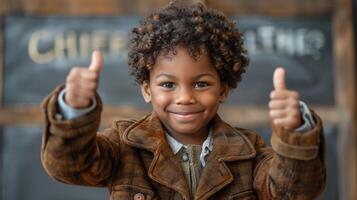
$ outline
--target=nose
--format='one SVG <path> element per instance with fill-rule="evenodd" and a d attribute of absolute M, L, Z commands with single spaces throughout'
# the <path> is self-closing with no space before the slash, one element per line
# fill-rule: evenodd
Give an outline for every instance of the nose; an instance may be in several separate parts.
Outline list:
<path fill-rule="evenodd" d="M 186 88 L 181 88 L 177 91 L 176 98 L 176 104 L 181 104 L 183 105 L 192 104 L 196 103 L 196 99 L 194 93 L 193 88 L 189 88 L 185 87 Z"/>

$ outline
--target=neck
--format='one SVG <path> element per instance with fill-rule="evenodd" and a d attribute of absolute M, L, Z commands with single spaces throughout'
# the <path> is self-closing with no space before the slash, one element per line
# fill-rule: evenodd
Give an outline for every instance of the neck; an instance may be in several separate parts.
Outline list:
<path fill-rule="evenodd" d="M 209 131 L 210 126 L 208 125 L 205 127 L 204 127 L 195 133 L 180 133 L 173 131 L 170 130 L 166 128 L 166 131 L 175 139 L 182 144 L 187 145 L 187 144 L 202 145 L 203 143 L 206 139 L 208 137 Z"/>

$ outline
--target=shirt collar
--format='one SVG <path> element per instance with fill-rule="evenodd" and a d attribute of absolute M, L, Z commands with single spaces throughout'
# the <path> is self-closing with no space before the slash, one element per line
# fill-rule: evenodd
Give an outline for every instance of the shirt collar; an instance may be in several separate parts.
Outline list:
<path fill-rule="evenodd" d="M 167 140 L 169 143 L 172 150 L 174 154 L 175 156 L 183 146 L 184 145 L 179 142 L 169 134 L 166 132 L 165 131 L 165 135 L 167 139 Z"/>
<path fill-rule="evenodd" d="M 166 137 L 175 156 L 177 154 L 184 145 L 178 141 L 169 134 L 166 131 L 165 133 Z M 208 135 L 208 136 L 205 140 L 202 145 L 202 152 L 210 153 L 207 150 L 212 151 L 213 147 L 213 145 L 212 133 L 211 128 Z"/>

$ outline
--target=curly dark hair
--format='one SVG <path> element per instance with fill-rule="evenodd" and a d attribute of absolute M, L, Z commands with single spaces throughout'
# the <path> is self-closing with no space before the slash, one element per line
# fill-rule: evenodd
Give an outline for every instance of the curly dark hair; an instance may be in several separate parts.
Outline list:
<path fill-rule="evenodd" d="M 151 14 L 141 21 L 138 27 L 133 28 L 128 61 L 130 73 L 134 78 L 137 83 L 141 84 L 145 81 L 149 81 L 149 73 L 159 55 L 171 53 L 177 53 L 175 47 L 179 45 L 186 47 L 190 56 L 195 60 L 204 53 L 206 53 L 217 70 L 220 76 L 220 80 L 225 83 L 231 88 L 236 88 L 249 61 L 246 55 L 246 51 L 243 46 L 243 34 L 237 28 L 235 22 L 228 20 L 224 14 L 216 10 L 208 8 L 200 2 L 189 6 L 182 4 L 178 0 L 170 3 L 167 7 Z"/>

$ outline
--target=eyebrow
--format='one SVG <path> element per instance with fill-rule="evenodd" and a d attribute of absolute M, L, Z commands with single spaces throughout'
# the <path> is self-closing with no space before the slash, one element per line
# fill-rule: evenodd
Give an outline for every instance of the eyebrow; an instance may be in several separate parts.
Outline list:
<path fill-rule="evenodd" d="M 170 74 L 164 73 L 162 73 L 158 75 L 154 78 L 156 79 L 160 77 L 162 77 L 175 78 L 175 76 Z M 198 79 L 204 76 L 207 76 L 214 77 L 212 74 L 208 73 L 202 73 L 204 74 L 200 74 L 195 77 L 195 79 Z"/>

